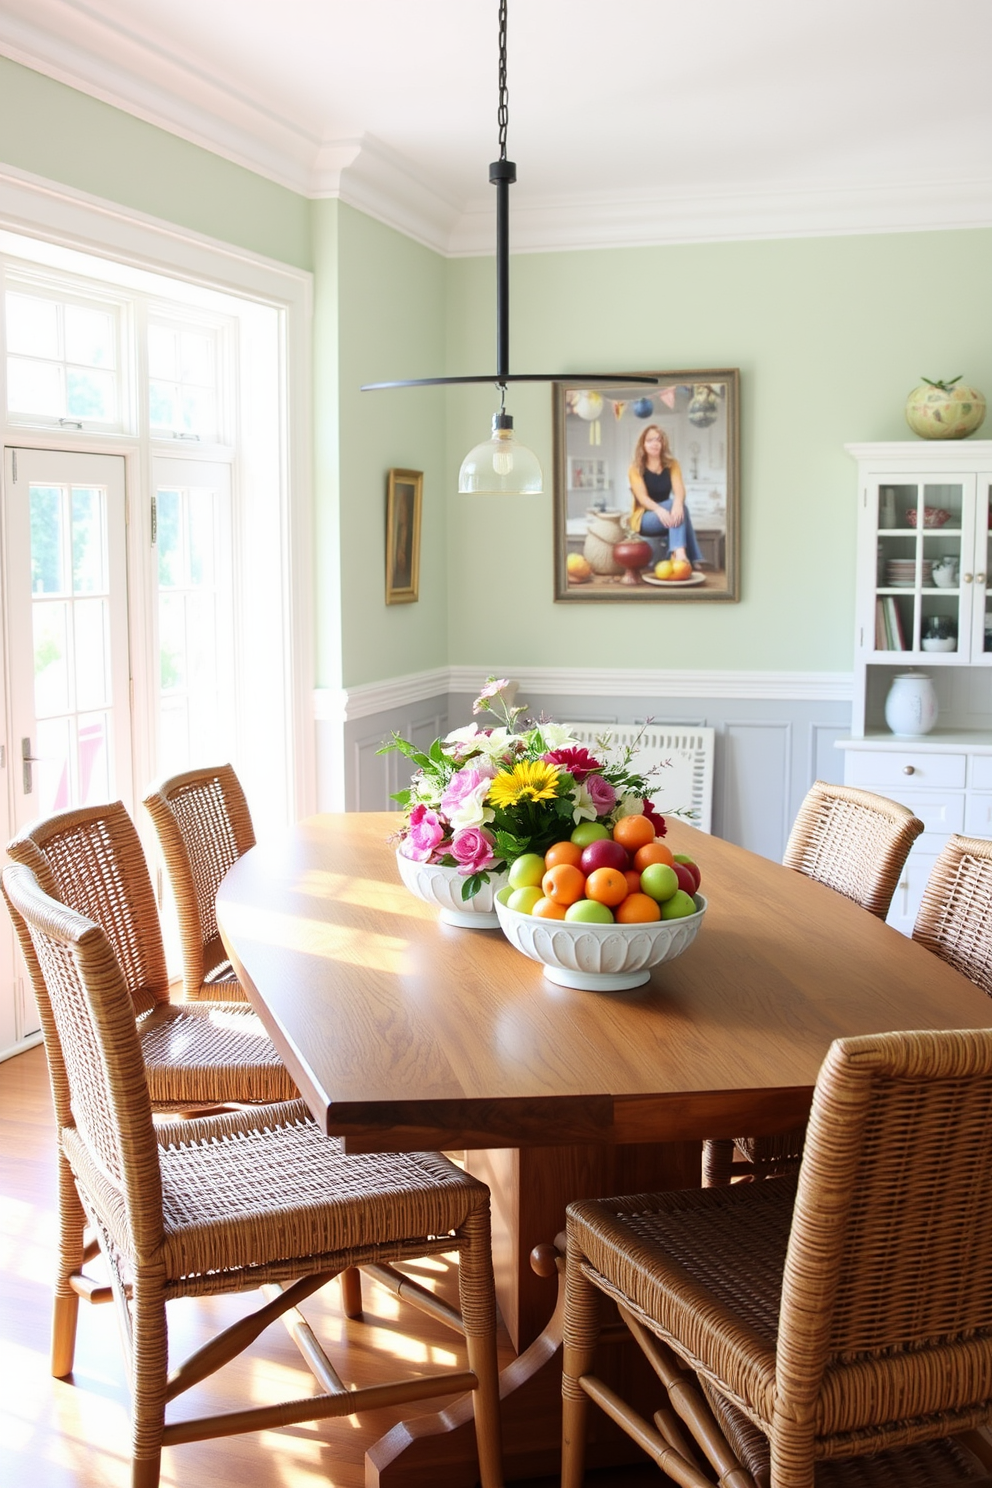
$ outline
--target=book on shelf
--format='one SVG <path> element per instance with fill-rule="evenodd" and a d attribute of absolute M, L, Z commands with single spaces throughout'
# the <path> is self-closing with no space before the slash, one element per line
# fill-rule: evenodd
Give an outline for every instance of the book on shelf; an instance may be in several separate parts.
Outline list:
<path fill-rule="evenodd" d="M 886 596 L 885 601 L 886 625 L 890 643 L 888 649 L 900 651 L 905 651 L 907 647 L 898 605 L 894 596 Z"/>
<path fill-rule="evenodd" d="M 882 597 L 876 598 L 875 617 L 875 651 L 883 651 L 887 649 L 885 619 Z"/>

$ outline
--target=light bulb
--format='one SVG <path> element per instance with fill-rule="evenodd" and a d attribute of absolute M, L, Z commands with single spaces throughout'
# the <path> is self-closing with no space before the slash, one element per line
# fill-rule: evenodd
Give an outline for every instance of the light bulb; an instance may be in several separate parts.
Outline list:
<path fill-rule="evenodd" d="M 493 416 L 492 438 L 473 448 L 463 461 L 459 472 L 458 491 L 462 494 L 543 494 L 543 475 L 540 464 L 533 452 L 514 439 L 512 416 L 501 412 Z"/>

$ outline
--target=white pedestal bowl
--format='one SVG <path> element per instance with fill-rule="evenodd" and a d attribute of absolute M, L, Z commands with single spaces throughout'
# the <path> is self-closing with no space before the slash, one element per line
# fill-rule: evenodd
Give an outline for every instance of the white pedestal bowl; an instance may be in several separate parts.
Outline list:
<path fill-rule="evenodd" d="M 397 849 L 396 858 L 401 880 L 409 891 L 424 902 L 439 909 L 439 918 L 444 923 L 462 928 L 490 929 L 497 928 L 499 923 L 494 908 L 494 898 L 497 891 L 507 883 L 507 873 L 491 874 L 489 884 L 484 883 L 474 897 L 466 901 L 461 898 L 465 877 L 457 869 L 408 859 Z"/>
<path fill-rule="evenodd" d="M 695 894 L 696 914 L 679 919 L 625 925 L 549 920 L 511 910 L 497 898 L 496 913 L 501 927 L 513 946 L 544 967 L 544 975 L 554 983 L 574 989 L 605 992 L 630 990 L 649 981 L 651 969 L 682 954 L 692 943 L 698 932 L 708 903 L 703 895 Z"/>

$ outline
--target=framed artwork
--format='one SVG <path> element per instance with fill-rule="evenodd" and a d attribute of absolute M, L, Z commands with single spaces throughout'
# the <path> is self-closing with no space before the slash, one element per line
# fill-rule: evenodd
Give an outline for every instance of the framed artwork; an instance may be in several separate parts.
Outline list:
<path fill-rule="evenodd" d="M 635 600 L 655 604 L 704 600 L 735 601 L 739 598 L 739 369 L 706 369 L 630 375 L 658 377 L 658 385 L 574 383 L 566 379 L 554 384 L 555 600 L 597 603 Z"/>
<path fill-rule="evenodd" d="M 417 602 L 419 593 L 419 568 L 423 473 L 404 469 L 392 469 L 388 472 L 386 512 L 386 604 Z"/>

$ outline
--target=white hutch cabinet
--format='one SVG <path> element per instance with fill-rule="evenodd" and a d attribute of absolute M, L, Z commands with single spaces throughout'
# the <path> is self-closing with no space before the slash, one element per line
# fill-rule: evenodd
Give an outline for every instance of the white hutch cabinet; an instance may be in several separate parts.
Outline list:
<path fill-rule="evenodd" d="M 951 832 L 992 837 L 992 537 L 989 530 L 992 495 L 992 441 L 913 441 L 845 446 L 858 463 L 858 525 L 854 687 L 851 737 L 837 741 L 845 753 L 844 781 L 903 802 L 925 823 L 925 832 L 914 845 L 887 922 L 910 934 L 927 877 L 938 851 Z M 884 721 L 884 702 L 894 676 L 909 670 L 926 672 L 935 684 L 939 706 L 937 726 L 928 734 L 915 739 L 893 735 Z"/>

